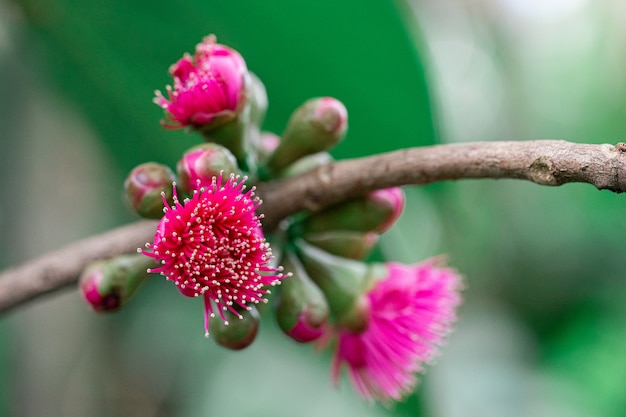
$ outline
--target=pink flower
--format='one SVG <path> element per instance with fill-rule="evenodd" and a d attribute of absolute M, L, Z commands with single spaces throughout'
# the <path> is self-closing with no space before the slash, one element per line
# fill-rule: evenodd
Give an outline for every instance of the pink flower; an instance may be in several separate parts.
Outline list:
<path fill-rule="evenodd" d="M 205 329 L 208 336 L 209 317 L 214 317 L 212 302 L 216 304 L 221 318 L 226 322 L 224 312 L 229 311 L 242 318 L 236 307 L 250 310 L 248 304 L 267 302 L 266 295 L 270 293 L 266 286 L 278 284 L 283 275 L 276 268 L 269 265 L 272 255 L 270 247 L 264 238 L 259 218 L 254 211 L 260 204 L 260 200 L 254 196 L 253 189 L 244 192 L 244 181 L 232 175 L 224 183 L 221 174 L 210 187 L 195 190 L 192 197 L 181 202 L 174 193 L 174 205 L 166 208 L 164 216 L 157 227 L 153 243 L 145 245 L 152 251 L 143 253 L 159 262 L 160 266 L 148 272 L 159 273 L 175 283 L 181 293 L 189 297 L 204 296 Z"/>
<path fill-rule="evenodd" d="M 165 97 L 159 90 L 155 92 L 154 102 L 165 110 L 167 119 L 172 123 L 163 122 L 165 127 L 176 129 L 188 126 L 200 127 L 218 120 L 226 121 L 234 118 L 241 108 L 245 100 L 245 80 L 248 74 L 245 62 L 239 53 L 223 45 L 217 44 L 214 35 L 203 38 L 202 42 L 197 45 L 194 57 L 186 54 L 177 62 L 170 67 L 169 71 L 174 79 L 174 87 L 166 86 L 169 99 Z"/>
<path fill-rule="evenodd" d="M 460 301 L 460 278 L 453 270 L 437 267 L 435 260 L 411 266 L 394 263 L 386 264 L 387 276 L 382 280 L 376 282 L 374 286 L 366 295 L 370 305 L 371 314 L 367 328 L 361 333 L 351 333 L 345 330 L 339 330 L 339 339 L 332 370 L 333 381 L 337 383 L 342 365 L 347 365 L 349 377 L 361 395 L 368 400 L 398 400 L 412 391 L 417 382 L 416 373 L 423 371 L 424 365 L 433 359 L 456 317 L 455 311 Z"/>

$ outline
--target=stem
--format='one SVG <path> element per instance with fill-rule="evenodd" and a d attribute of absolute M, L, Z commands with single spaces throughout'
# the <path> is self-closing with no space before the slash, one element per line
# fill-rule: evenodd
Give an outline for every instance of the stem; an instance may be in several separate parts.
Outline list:
<path fill-rule="evenodd" d="M 283 180 L 259 184 L 258 193 L 265 200 L 260 210 L 265 216 L 263 223 L 266 232 L 274 230 L 282 219 L 303 210 L 316 211 L 328 206 L 378 189 L 411 184 L 420 185 L 449 180 L 477 178 L 498 178 L 524 179 L 543 185 L 556 186 L 571 182 L 589 183 L 597 188 L 620 192 L 626 191 L 626 144 L 608 145 L 577 144 L 558 140 L 515 142 L 483 142 L 443 145 L 407 149 L 369 157 L 342 161 L 323 166 L 301 175 Z M 37 297 L 75 283 L 83 269 L 93 261 L 132 252 L 153 239 L 156 222 L 142 221 L 137 223 L 121 227 L 100 235 L 94 236 L 0 273 L 0 312 L 5 312 Z"/>

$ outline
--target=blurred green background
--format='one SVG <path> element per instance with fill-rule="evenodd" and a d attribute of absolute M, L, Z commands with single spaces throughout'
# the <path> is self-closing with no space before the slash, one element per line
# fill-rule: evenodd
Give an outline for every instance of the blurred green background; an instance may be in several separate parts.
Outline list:
<path fill-rule="evenodd" d="M 168 1 L 0 0 L 0 172 L 6 180 L 0 204 L 0 266 L 9 266 L 79 238 L 134 220 L 121 198 L 122 179 L 134 165 L 151 159 L 173 165 L 183 150 L 200 140 L 191 133 L 164 131 L 158 122 L 163 112 L 151 102 L 153 92 L 169 83 L 167 67 L 209 33 L 241 52 L 250 67 L 266 84 L 270 104 L 265 129 L 280 133 L 292 109 L 311 96 L 332 95 L 345 102 L 351 116 L 348 137 L 334 152 L 337 158 L 361 156 L 410 146 L 481 140 L 566 139 L 579 142 L 612 143 L 624 140 L 626 101 L 626 6 L 618 0 L 495 0 L 317 1 Z M 622 240 L 626 230 L 624 218 L 625 197 L 578 184 L 549 188 L 517 181 L 464 181 L 407 189 L 408 206 L 399 224 L 383 237 L 379 253 L 395 261 L 414 262 L 443 252 L 466 277 L 465 301 L 455 330 L 436 365 L 428 369 L 416 394 L 392 408 L 364 404 L 345 380 L 337 390 L 329 385 L 330 353 L 295 344 L 281 335 L 268 313 L 258 341 L 244 352 L 227 352 L 202 337 L 201 305 L 179 296 L 163 281 L 151 280 L 131 304 L 117 315 L 98 316 L 87 310 L 75 290 L 51 296 L 6 315 L 0 322 L 0 415 L 15 416 L 446 416 L 582 416 L 618 417 L 626 415 L 626 316 Z"/>

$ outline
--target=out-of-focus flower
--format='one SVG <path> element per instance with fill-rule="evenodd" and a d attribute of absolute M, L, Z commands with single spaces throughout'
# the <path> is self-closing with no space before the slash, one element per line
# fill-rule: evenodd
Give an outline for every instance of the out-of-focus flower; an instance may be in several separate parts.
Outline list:
<path fill-rule="evenodd" d="M 398 400 L 413 390 L 417 382 L 416 373 L 423 371 L 424 365 L 432 361 L 456 317 L 456 309 L 460 302 L 461 278 L 455 271 L 438 266 L 435 260 L 411 266 L 393 263 L 372 266 L 375 275 L 384 277 L 374 282 L 373 286 L 365 295 L 370 303 L 370 316 L 366 330 L 356 333 L 345 329 L 338 329 L 338 343 L 333 363 L 332 374 L 333 380 L 337 382 L 343 365 L 347 366 L 349 377 L 360 394 L 370 401 L 377 400 L 381 401 Z"/>
<path fill-rule="evenodd" d="M 245 191 L 244 181 L 232 174 L 225 182 L 221 176 L 214 177 L 212 185 L 195 190 L 192 197 L 182 202 L 174 195 L 174 204 L 166 208 L 164 216 L 158 224 L 153 243 L 146 244 L 150 251 L 140 251 L 159 262 L 160 266 L 153 268 L 149 272 L 159 273 L 175 283 L 181 294 L 190 297 L 203 296 L 205 307 L 205 328 L 207 336 L 209 329 L 209 317 L 214 317 L 212 302 L 216 305 L 222 320 L 226 321 L 224 311 L 230 311 L 238 317 L 242 317 L 237 308 L 247 309 L 249 304 L 267 302 L 266 295 L 270 292 L 266 287 L 279 283 L 283 276 L 279 269 L 270 265 L 272 257 L 271 249 L 263 234 L 259 218 L 254 211 L 260 204 L 260 200 L 254 196 L 254 189 Z"/>
<path fill-rule="evenodd" d="M 199 187 L 207 187 L 211 185 L 213 178 L 223 172 L 225 177 L 237 171 L 237 163 L 235 158 L 231 152 L 226 148 L 213 142 L 196 146 L 188 150 L 177 164 L 177 170 L 180 181 L 178 184 L 184 192 L 190 192 Z"/>
<path fill-rule="evenodd" d="M 165 127 L 176 129 L 189 126 L 205 130 L 220 126 L 234 119 L 242 109 L 246 99 L 246 80 L 248 73 L 245 61 L 238 52 L 221 44 L 217 44 L 215 36 L 211 35 L 204 38 L 202 42 L 198 44 L 194 55 L 185 54 L 181 59 L 170 67 L 169 71 L 174 80 L 173 87 L 166 86 L 168 99 L 159 91 L 155 92 L 154 102 L 166 111 L 166 116 L 169 122 L 163 122 Z"/>

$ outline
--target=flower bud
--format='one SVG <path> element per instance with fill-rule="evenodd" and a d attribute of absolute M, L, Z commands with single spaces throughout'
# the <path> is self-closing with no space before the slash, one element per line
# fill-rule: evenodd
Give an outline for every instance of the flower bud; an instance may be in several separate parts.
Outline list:
<path fill-rule="evenodd" d="M 283 332 L 296 341 L 302 343 L 310 342 L 319 338 L 325 333 L 329 311 L 329 307 L 321 290 L 313 283 L 301 264 L 294 254 L 287 252 L 281 263 L 287 272 L 291 272 L 293 275 L 283 280 L 280 287 L 276 308 L 276 315 L 278 323 Z"/>
<path fill-rule="evenodd" d="M 218 177 L 223 170 L 224 176 L 227 176 L 232 173 L 237 173 L 237 163 L 235 158 L 231 152 L 223 146 L 213 143 L 209 143 L 196 146 L 188 150 L 177 164 L 177 170 L 180 181 L 179 184 L 182 190 L 189 193 L 196 189 L 200 186 L 207 187 L 211 185 L 214 177 Z"/>
<path fill-rule="evenodd" d="M 364 295 L 368 284 L 368 267 L 364 263 L 332 255 L 318 248 L 307 243 L 301 239 L 297 239 L 295 243 L 298 252 L 298 256 L 312 280 L 322 291 L 326 298 L 337 325 L 354 332 L 359 332 L 366 328 L 369 320 L 369 304 L 367 299 Z"/>
<path fill-rule="evenodd" d="M 257 309 L 253 304 L 248 304 L 248 310 L 237 309 L 241 311 L 239 316 L 229 310 L 223 311 L 226 321 L 220 320 L 211 320 L 210 327 L 210 333 L 217 343 L 222 346 L 234 350 L 241 350 L 251 345 L 257 335 L 260 317 Z"/>
<path fill-rule="evenodd" d="M 278 146 L 280 142 L 280 137 L 273 133 L 269 132 L 261 132 L 259 138 L 257 146 L 257 152 L 259 161 L 262 162 L 266 161 L 269 157 L 275 150 Z"/>
<path fill-rule="evenodd" d="M 116 311 L 128 302 L 142 282 L 149 276 L 147 269 L 155 264 L 153 260 L 142 255 L 141 254 L 121 256 L 107 260 L 94 262 L 83 273 L 79 279 L 79 288 L 88 304 L 97 312 L 109 312 Z"/>
<path fill-rule="evenodd" d="M 399 218 L 404 206 L 404 195 L 402 189 L 397 187 L 374 191 L 366 196 L 332 206 L 311 215 L 298 224 L 293 224 L 293 232 L 300 235 L 323 232 L 331 230 L 345 230 L 366 232 L 373 231 L 381 233 L 387 230 Z"/>
<path fill-rule="evenodd" d="M 347 110 L 341 102 L 331 97 L 309 99 L 294 112 L 289 121 L 279 146 L 268 161 L 268 169 L 275 175 L 279 173 L 292 163 L 303 156 L 331 149 L 343 139 L 347 130 Z"/>
<path fill-rule="evenodd" d="M 379 237 L 378 233 L 372 232 L 344 231 L 340 230 L 332 230 L 332 231 L 313 233 L 302 235 L 303 239 L 312 244 L 322 249 L 331 254 L 351 259 L 364 259 L 371 251 L 377 242 Z"/>
<path fill-rule="evenodd" d="M 152 162 L 148 162 L 137 166 L 129 174 L 125 182 L 125 194 L 132 208 L 140 215 L 147 218 L 160 219 L 163 215 L 163 206 L 164 208 L 162 193 L 165 193 L 165 197 L 168 201 L 172 201 L 172 183 L 177 179 L 169 167 L 164 165 Z"/>
<path fill-rule="evenodd" d="M 168 121 L 162 123 L 165 127 L 177 129 L 189 126 L 207 132 L 225 124 L 236 118 L 243 108 L 246 101 L 246 82 L 249 77 L 245 61 L 237 51 L 217 43 L 214 34 L 204 38 L 202 42 L 197 45 L 194 55 L 185 54 L 181 59 L 171 66 L 169 71 L 173 78 L 173 87 L 167 86 L 168 99 L 158 90 L 154 99 L 156 104 L 165 110 Z"/>

